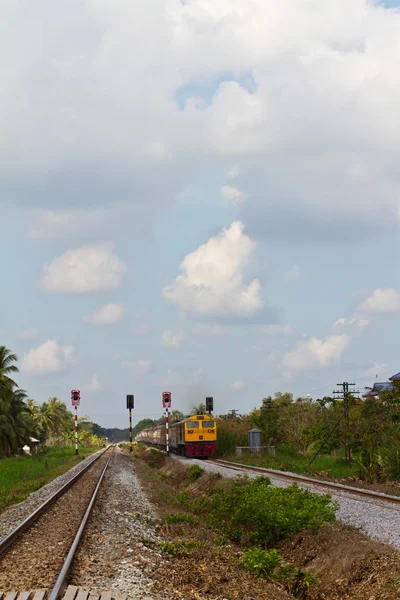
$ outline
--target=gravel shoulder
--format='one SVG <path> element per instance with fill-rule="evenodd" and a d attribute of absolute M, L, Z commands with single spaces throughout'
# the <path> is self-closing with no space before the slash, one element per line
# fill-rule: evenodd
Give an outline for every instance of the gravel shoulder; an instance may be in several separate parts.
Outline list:
<path fill-rule="evenodd" d="M 152 592 L 153 584 L 152 573 L 166 559 L 157 551 L 158 543 L 161 539 L 158 535 L 158 523 L 156 514 L 145 494 L 135 473 L 132 459 L 117 449 L 110 463 L 98 495 L 95 506 L 73 565 L 70 583 L 91 590 L 118 592 L 139 599 L 160 599 L 165 597 Z"/>
<path fill-rule="evenodd" d="M 366 498 L 356 498 L 353 494 L 340 491 L 334 491 L 329 488 L 325 489 L 311 484 L 302 484 L 298 484 L 318 494 L 330 493 L 333 499 L 338 501 L 340 506 L 336 517 L 342 522 L 359 529 L 368 535 L 371 539 L 400 549 L 400 527 L 398 523 L 400 510 L 399 505 Z M 219 473 L 226 478 L 234 478 L 241 473 L 246 474 L 251 478 L 259 477 L 261 473 L 243 470 L 233 470 L 211 462 L 194 459 L 190 459 L 190 464 L 196 463 L 208 472 Z M 293 483 L 280 477 L 267 474 L 273 485 L 279 487 L 287 487 Z M 188 459 L 173 457 L 185 464 L 189 464 Z"/>

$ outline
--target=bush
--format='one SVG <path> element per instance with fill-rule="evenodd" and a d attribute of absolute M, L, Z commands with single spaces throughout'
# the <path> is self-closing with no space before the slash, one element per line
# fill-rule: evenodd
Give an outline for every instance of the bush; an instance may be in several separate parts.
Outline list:
<path fill-rule="evenodd" d="M 296 596 L 304 597 L 304 595 L 313 583 L 319 583 L 316 577 L 310 572 L 299 568 L 285 561 L 277 549 L 267 550 L 260 548 L 250 548 L 244 554 L 242 561 L 245 567 L 253 573 L 257 577 L 264 578 L 268 577 L 272 579 L 284 582 L 285 588 Z"/>
<path fill-rule="evenodd" d="M 203 474 L 204 473 L 204 469 L 199 466 L 200 465 L 194 464 L 189 467 L 188 471 L 188 475 L 189 481 L 193 483 L 194 482 L 198 480 Z"/>
<path fill-rule="evenodd" d="M 245 533 L 251 541 L 264 546 L 281 540 L 304 528 L 317 529 L 325 522 L 334 520 L 336 511 L 338 507 L 337 503 L 331 504 L 331 498 L 329 494 L 319 495 L 293 485 L 286 488 L 271 488 L 269 479 L 265 477 L 259 477 L 250 481 L 242 477 L 236 480 L 232 488 L 226 492 L 222 490 L 209 499 L 209 518 L 212 524 L 226 533 L 231 539 L 240 540 Z"/>
<path fill-rule="evenodd" d="M 192 525 L 196 525 L 199 521 L 192 516 L 188 514 L 178 513 L 171 513 L 165 518 L 165 522 L 169 524 L 178 523 L 187 523 Z"/>
<path fill-rule="evenodd" d="M 275 549 L 267 550 L 255 547 L 247 550 L 244 554 L 243 562 L 245 567 L 253 573 L 257 577 L 265 578 L 266 577 L 272 577 L 278 566 L 282 564 L 283 560 L 278 550 Z"/>

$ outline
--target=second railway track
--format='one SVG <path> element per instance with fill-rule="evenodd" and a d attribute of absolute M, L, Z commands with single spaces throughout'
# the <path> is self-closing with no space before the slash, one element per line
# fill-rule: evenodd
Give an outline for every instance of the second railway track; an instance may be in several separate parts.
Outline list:
<path fill-rule="evenodd" d="M 109 448 L 89 465 L 85 472 L 74 478 L 49 499 L 12 532 L 0 542 L 0 593 L 15 590 L 46 590 L 48 598 L 55 600 L 60 597 L 67 583 L 68 572 L 75 552 L 103 477 L 112 455 Z"/>

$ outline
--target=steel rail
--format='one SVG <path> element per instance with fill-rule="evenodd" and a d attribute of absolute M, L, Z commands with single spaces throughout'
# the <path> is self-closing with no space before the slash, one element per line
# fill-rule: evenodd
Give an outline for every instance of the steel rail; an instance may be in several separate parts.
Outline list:
<path fill-rule="evenodd" d="M 64 591 L 67 586 L 66 582 L 72 562 L 78 547 L 80 540 L 85 528 L 95 501 L 99 489 L 112 456 L 110 456 L 100 476 L 85 513 L 70 549 L 54 586 L 48 596 L 48 600 L 57 600 Z"/>
<path fill-rule="evenodd" d="M 13 544 L 15 540 L 33 524 L 40 516 L 44 514 L 53 503 L 66 493 L 99 458 L 113 446 L 112 445 L 103 450 L 78 473 L 75 475 L 58 490 L 55 492 L 26 518 L 13 530 L 0 541 L 0 556 Z"/>
<path fill-rule="evenodd" d="M 356 495 L 366 496 L 372 499 L 385 501 L 393 503 L 400 504 L 400 497 L 378 492 L 322 480 L 312 478 L 289 472 L 259 467 L 237 463 L 220 459 L 209 459 L 211 463 L 219 464 L 224 467 L 237 471 L 252 471 L 261 473 L 266 473 L 281 479 L 286 479 L 319 486 L 349 493 Z"/>

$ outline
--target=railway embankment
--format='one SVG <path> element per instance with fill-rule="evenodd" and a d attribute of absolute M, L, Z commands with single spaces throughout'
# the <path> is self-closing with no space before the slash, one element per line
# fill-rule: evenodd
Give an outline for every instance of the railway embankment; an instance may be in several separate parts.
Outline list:
<path fill-rule="evenodd" d="M 256 474 L 237 480 L 238 473 L 220 468 L 210 462 L 167 458 L 155 450 L 140 450 L 135 460 L 140 479 L 163 523 L 160 532 L 162 553 L 168 557 L 169 563 L 163 562 L 154 574 L 155 580 L 154 591 L 170 591 L 170 598 L 179 590 L 183 599 L 213 598 L 263 598 L 280 599 L 287 598 L 375 600 L 399 598 L 400 582 L 398 567 L 400 555 L 397 549 L 374 541 L 359 529 L 334 519 L 340 513 L 342 498 L 338 500 L 339 508 L 335 511 L 327 494 L 298 488 L 291 483 L 280 486 L 269 486 L 267 480 Z M 392 527 L 397 519 L 396 511 L 392 516 Z"/>

